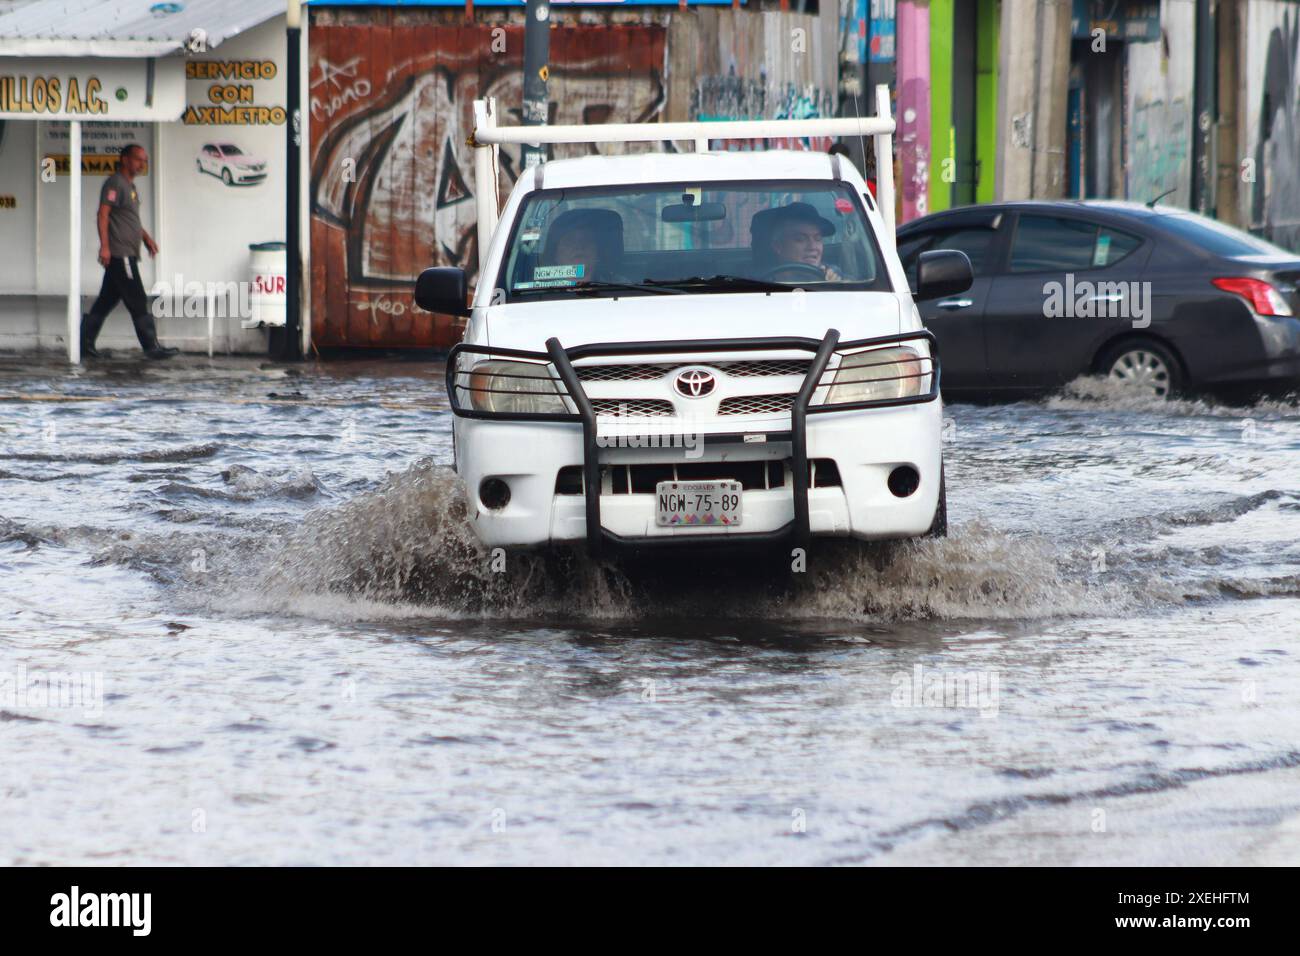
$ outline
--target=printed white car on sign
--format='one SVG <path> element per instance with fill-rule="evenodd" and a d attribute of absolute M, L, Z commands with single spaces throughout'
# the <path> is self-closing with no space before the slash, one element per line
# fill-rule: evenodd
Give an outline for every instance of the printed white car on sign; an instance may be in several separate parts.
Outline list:
<path fill-rule="evenodd" d="M 932 336 L 922 327 L 886 222 L 852 163 L 822 153 L 769 151 L 592 157 L 544 163 L 522 173 L 491 236 L 471 309 L 463 269 L 427 269 L 416 285 L 416 301 L 427 311 L 468 316 L 466 334 L 447 359 L 457 470 L 466 485 L 473 527 L 488 547 L 584 543 L 591 553 L 656 546 L 783 545 L 822 536 L 886 539 L 945 533 L 946 525 L 938 358 Z M 918 297 L 949 296 L 970 286 L 970 263 L 961 252 L 928 253 L 920 265 Z"/>
<path fill-rule="evenodd" d="M 265 160 L 244 154 L 237 145 L 227 142 L 203 144 L 196 160 L 198 171 L 218 177 L 227 185 L 250 184 L 264 181 L 267 176 L 267 165 Z"/>

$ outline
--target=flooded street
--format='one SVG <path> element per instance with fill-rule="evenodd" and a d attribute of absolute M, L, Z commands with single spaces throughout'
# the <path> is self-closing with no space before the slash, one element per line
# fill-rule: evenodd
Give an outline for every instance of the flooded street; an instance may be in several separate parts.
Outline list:
<path fill-rule="evenodd" d="M 412 362 L 307 364 L 297 369 L 233 360 L 141 364 L 132 357 L 71 371 L 55 360 L 0 357 L 0 862 L 8 864 L 715 863 L 798 864 L 1116 863 L 1137 865 L 1296 862 L 1300 785 L 1300 406 L 1284 400 L 1245 408 L 1132 399 L 1089 381 L 1037 403 L 947 407 L 945 437 L 951 537 L 857 555 L 818 553 L 791 585 L 704 563 L 673 579 L 646 581 L 610 567 L 558 567 L 516 555 L 496 574 L 460 518 L 442 365 Z"/>

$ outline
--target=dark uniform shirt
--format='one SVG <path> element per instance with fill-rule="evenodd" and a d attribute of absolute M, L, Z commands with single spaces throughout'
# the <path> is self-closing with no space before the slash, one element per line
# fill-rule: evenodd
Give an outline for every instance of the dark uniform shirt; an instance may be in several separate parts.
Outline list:
<path fill-rule="evenodd" d="M 110 256 L 114 258 L 139 258 L 143 229 L 139 213 L 139 202 L 135 184 L 120 172 L 116 172 L 105 181 L 101 191 L 100 204 L 110 206 L 108 233 Z"/>

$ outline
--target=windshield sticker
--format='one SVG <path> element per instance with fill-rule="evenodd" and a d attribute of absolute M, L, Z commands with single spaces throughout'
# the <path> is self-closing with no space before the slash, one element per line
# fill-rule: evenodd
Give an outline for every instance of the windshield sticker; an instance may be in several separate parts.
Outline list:
<path fill-rule="evenodd" d="M 517 291 L 536 289 L 574 287 L 577 283 L 573 280 L 562 279 L 562 280 L 530 281 L 519 281 L 514 284 L 513 289 Z"/>
<path fill-rule="evenodd" d="M 1092 265 L 1096 267 L 1107 265 L 1111 237 L 1103 231 L 1098 237 L 1096 244 Z"/>
<path fill-rule="evenodd" d="M 843 214 L 847 214 L 853 212 L 853 205 L 851 201 L 846 198 L 840 197 L 835 199 L 834 203 L 834 207 L 837 212 Z"/>

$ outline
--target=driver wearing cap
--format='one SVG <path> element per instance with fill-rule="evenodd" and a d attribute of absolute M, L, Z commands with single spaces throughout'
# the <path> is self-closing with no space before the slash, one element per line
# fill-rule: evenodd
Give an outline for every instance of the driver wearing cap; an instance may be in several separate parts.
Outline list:
<path fill-rule="evenodd" d="M 836 281 L 843 278 L 836 270 L 823 262 L 825 238 L 834 234 L 835 226 L 819 214 L 813 206 L 804 202 L 796 202 L 757 213 L 751 221 L 752 245 L 756 262 L 764 277 L 780 281 L 794 281 L 811 278 L 814 271 L 820 272 L 826 281 Z"/>

